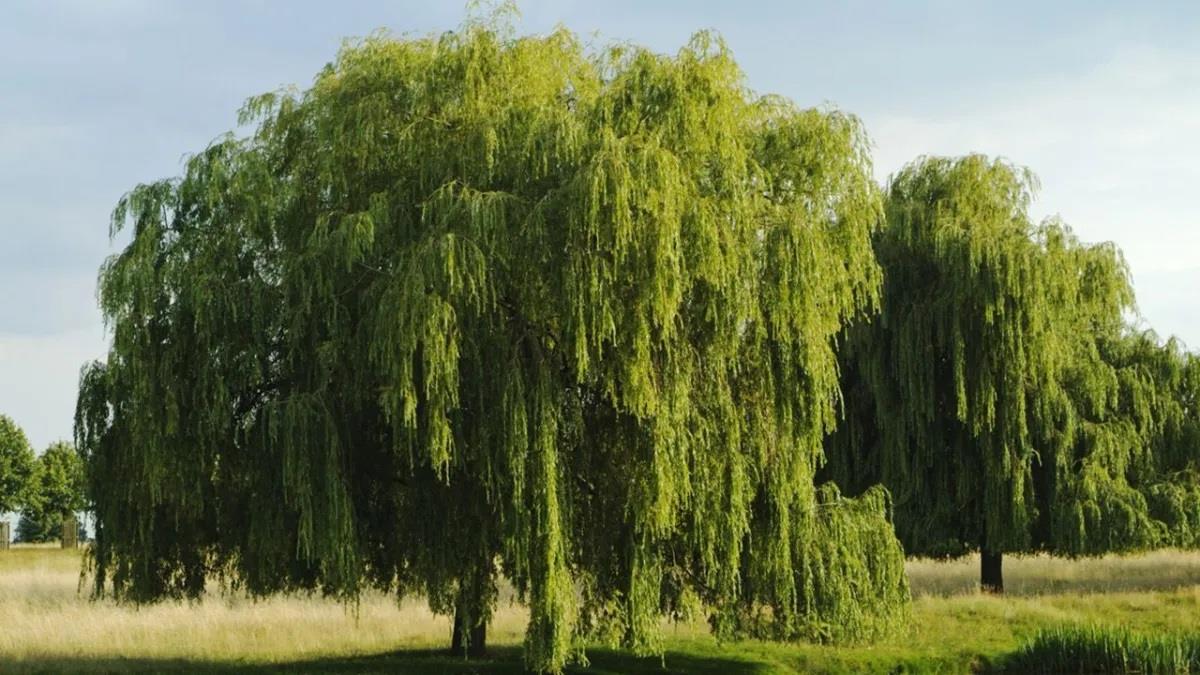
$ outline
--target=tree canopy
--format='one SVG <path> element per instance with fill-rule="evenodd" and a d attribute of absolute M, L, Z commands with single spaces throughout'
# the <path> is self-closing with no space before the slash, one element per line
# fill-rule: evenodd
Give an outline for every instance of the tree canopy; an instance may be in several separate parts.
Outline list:
<path fill-rule="evenodd" d="M 921 158 L 892 177 L 886 200 L 886 223 L 875 242 L 885 277 L 880 314 L 875 320 L 850 326 L 842 356 L 848 423 L 829 439 L 830 475 L 851 489 L 881 481 L 894 493 L 898 534 L 911 554 L 955 555 L 978 549 L 994 558 L 998 582 L 1000 552 L 1048 549 L 1070 555 L 1142 548 L 1159 540 L 1142 487 L 1154 462 L 1151 438 L 1163 424 L 1179 424 L 1180 414 L 1159 389 L 1161 380 L 1123 352 L 1147 347 L 1128 332 L 1125 316 L 1135 300 L 1124 260 L 1113 244 L 1084 245 L 1057 219 L 1035 225 L 1027 213 L 1037 183 L 1030 172 L 1003 161 L 972 155 L 960 158 Z"/>
<path fill-rule="evenodd" d="M 27 494 L 18 526 L 18 538 L 22 541 L 44 541 L 59 538 L 64 518 L 86 507 L 84 469 L 83 462 L 72 444 L 60 441 L 52 444 L 35 460 L 32 472 L 28 483 Z"/>
<path fill-rule="evenodd" d="M 541 37 L 514 37 L 502 26 L 472 23 L 460 31 L 422 38 L 373 37 L 349 43 L 307 89 L 251 98 L 242 113 L 253 134 L 222 139 L 188 160 L 183 176 L 133 188 L 114 210 L 113 230 L 129 230 L 133 240 L 103 267 L 99 295 L 113 337 L 109 356 L 83 373 L 75 428 L 96 510 L 95 589 L 138 601 L 201 593 L 208 577 L 222 574 L 254 594 L 312 588 L 351 598 L 367 585 L 424 596 L 466 629 L 486 624 L 502 572 L 531 606 L 525 657 L 535 670 L 558 671 L 574 653 L 578 635 L 609 634 L 641 650 L 654 650 L 657 621 L 697 597 L 711 607 L 717 632 L 779 638 L 856 639 L 886 631 L 905 615 L 908 596 L 901 549 L 891 532 L 887 494 L 874 489 L 854 501 L 815 481 L 825 435 L 836 426 L 839 385 L 834 343 L 843 327 L 875 307 L 881 278 L 870 243 L 882 211 L 859 121 L 836 110 L 806 110 L 778 97 L 753 95 L 720 39 L 700 33 L 673 57 L 626 44 L 590 52 L 566 29 Z"/>
<path fill-rule="evenodd" d="M 1129 505 L 1121 511 L 1120 527 L 1108 527 L 1112 539 L 1139 544 L 1145 548 L 1168 546 L 1187 548 L 1200 547 L 1200 357 L 1187 351 L 1173 338 L 1162 343 L 1153 332 L 1127 332 L 1120 339 L 1107 341 L 1102 352 L 1105 362 L 1111 364 L 1120 386 L 1120 410 L 1141 448 L 1127 464 L 1134 493 L 1124 492 Z M 1094 536 L 1084 552 L 1094 553 L 1119 545 Z M 1074 514 L 1077 520 L 1096 520 L 1097 510 L 1079 510 Z"/>
<path fill-rule="evenodd" d="M 9 417 L 0 414 L 0 514 L 18 510 L 24 506 L 28 493 L 29 482 L 34 470 L 34 453 L 22 429 Z"/>

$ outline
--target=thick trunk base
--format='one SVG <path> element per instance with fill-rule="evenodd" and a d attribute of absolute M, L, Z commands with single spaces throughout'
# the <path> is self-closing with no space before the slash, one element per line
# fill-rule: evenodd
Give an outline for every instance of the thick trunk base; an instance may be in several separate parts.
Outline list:
<path fill-rule="evenodd" d="M 984 593 L 1003 593 L 1004 589 L 1002 570 L 1002 553 L 995 553 L 985 551 L 981 553 L 981 588 Z"/>
<path fill-rule="evenodd" d="M 493 579 L 494 571 L 494 560 L 490 557 L 481 557 L 478 565 L 474 567 L 467 567 L 459 577 L 459 587 L 455 605 L 451 643 L 451 654 L 468 659 L 480 659 L 486 656 L 487 627 L 495 597 L 495 589 Z"/>
<path fill-rule="evenodd" d="M 455 656 L 461 656 L 470 659 L 478 659 L 486 657 L 486 623 L 481 623 L 469 628 L 463 625 L 462 613 L 456 613 L 453 623 L 451 653 Z"/>

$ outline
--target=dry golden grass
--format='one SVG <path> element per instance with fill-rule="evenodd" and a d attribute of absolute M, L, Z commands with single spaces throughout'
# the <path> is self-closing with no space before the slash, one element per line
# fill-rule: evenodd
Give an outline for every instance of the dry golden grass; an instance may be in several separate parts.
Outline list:
<path fill-rule="evenodd" d="M 1200 584 L 1200 553 L 1164 550 L 1138 555 L 1074 559 L 1054 558 L 1046 555 L 1026 556 L 1004 556 L 1005 593 L 1018 596 L 1068 593 L 1109 593 L 1131 591 L 1168 590 Z M 945 596 L 974 592 L 979 582 L 979 556 L 973 555 L 952 561 L 921 559 L 910 560 L 906 566 L 914 596 L 935 595 Z"/>
<path fill-rule="evenodd" d="M 90 659 L 131 658 L 265 663 L 377 653 L 404 648 L 433 648 L 446 644 L 451 630 L 447 618 L 434 616 L 422 602 L 408 601 L 398 604 L 395 599 L 377 594 L 366 594 L 357 606 L 305 595 L 278 597 L 257 601 L 239 596 L 215 596 L 198 603 L 170 602 L 142 607 L 88 600 L 87 588 L 80 590 L 81 553 L 54 549 L 20 547 L 0 553 L 0 664 L 51 658 Z M 499 608 L 491 635 L 496 643 L 520 644 L 524 628 L 526 611 L 512 605 Z"/>

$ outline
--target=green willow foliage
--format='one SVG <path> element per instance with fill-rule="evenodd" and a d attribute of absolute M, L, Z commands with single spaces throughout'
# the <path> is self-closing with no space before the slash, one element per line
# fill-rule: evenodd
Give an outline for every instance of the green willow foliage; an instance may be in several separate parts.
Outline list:
<path fill-rule="evenodd" d="M 1135 502 L 1138 508 L 1146 510 L 1146 523 L 1142 531 L 1146 546 L 1200 547 L 1200 357 L 1185 351 L 1174 338 L 1162 344 L 1152 332 L 1128 334 L 1106 346 L 1103 357 L 1119 374 L 1127 415 L 1134 420 L 1146 452 L 1130 467 L 1138 493 L 1145 503 Z"/>
<path fill-rule="evenodd" d="M 1183 361 L 1158 354 L 1154 345 L 1127 334 L 1123 317 L 1134 301 L 1123 256 L 1112 244 L 1083 245 L 1057 220 L 1035 225 L 1027 214 L 1036 182 L 1031 174 L 1006 163 L 974 155 L 957 159 L 923 158 L 893 177 L 886 200 L 886 224 L 875 244 L 885 275 L 881 315 L 872 322 L 850 327 L 842 357 L 848 423 L 829 439 L 830 475 L 850 490 L 881 481 L 895 495 L 897 531 L 908 552 L 934 555 L 1048 549 L 1072 555 L 1144 548 L 1167 540 L 1143 493 L 1147 477 L 1159 475 L 1153 439 L 1165 425 L 1177 427 L 1186 416 L 1164 391 L 1161 377 L 1138 360 L 1165 359 L 1172 368 Z M 1178 509 L 1187 500 L 1164 486 L 1156 498 L 1186 530 L 1196 513 Z"/>
<path fill-rule="evenodd" d="M 101 270 L 101 303 L 114 337 L 108 360 L 84 369 L 77 413 L 77 441 L 86 456 L 96 513 L 95 589 L 137 601 L 201 593 L 206 579 L 219 574 L 255 594 L 311 587 L 352 599 L 366 585 L 426 595 L 435 609 L 477 626 L 492 612 L 497 572 L 512 580 L 531 606 L 525 656 L 535 670 L 559 670 L 586 631 L 616 628 L 626 645 L 654 651 L 658 618 L 697 596 L 712 608 L 719 633 L 856 640 L 887 630 L 905 614 L 908 596 L 901 549 L 889 530 L 889 504 L 880 492 L 854 501 L 813 485 L 825 435 L 835 427 L 839 386 L 833 342 L 845 324 L 874 307 L 881 282 L 870 239 L 882 211 L 859 122 L 837 111 L 803 110 L 780 98 L 752 96 L 721 41 L 700 33 L 673 58 L 625 45 L 590 54 L 569 31 L 519 39 L 489 25 L 469 25 L 462 31 L 418 39 L 371 38 L 348 44 L 307 90 L 260 95 L 243 109 L 252 136 L 222 139 L 188 161 L 183 177 L 136 187 L 115 208 L 113 231 L 132 229 L 132 241 Z"/>

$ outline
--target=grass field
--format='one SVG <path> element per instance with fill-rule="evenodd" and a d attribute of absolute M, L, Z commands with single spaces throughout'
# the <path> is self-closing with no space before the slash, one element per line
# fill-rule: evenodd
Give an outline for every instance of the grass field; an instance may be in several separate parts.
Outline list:
<path fill-rule="evenodd" d="M 79 552 L 42 548 L 17 548 L 0 552 L 0 672 L 256 671 L 419 673 L 521 673 L 519 648 L 526 615 L 519 606 L 501 606 L 491 630 L 492 660 L 468 663 L 440 655 L 448 640 L 450 624 L 415 601 L 401 604 L 383 596 L 366 596 L 355 610 L 321 598 L 289 597 L 258 601 L 216 595 L 199 604 L 169 603 L 140 609 L 90 601 L 80 591 Z M 827 647 L 749 642 L 718 644 L 699 626 L 668 626 L 666 658 L 639 659 L 618 652 L 591 649 L 589 673 L 648 673 L 965 672 L 995 667 L 1041 629 L 1075 624 L 1125 627 L 1147 634 L 1200 630 L 1200 553 L 1162 552 L 1145 556 L 1072 561 L 1036 557 L 1007 559 L 1004 572 L 1010 593 L 998 599 L 974 592 L 977 559 L 952 562 L 911 561 L 908 566 L 915 596 L 912 627 L 905 633 L 871 647 Z"/>

